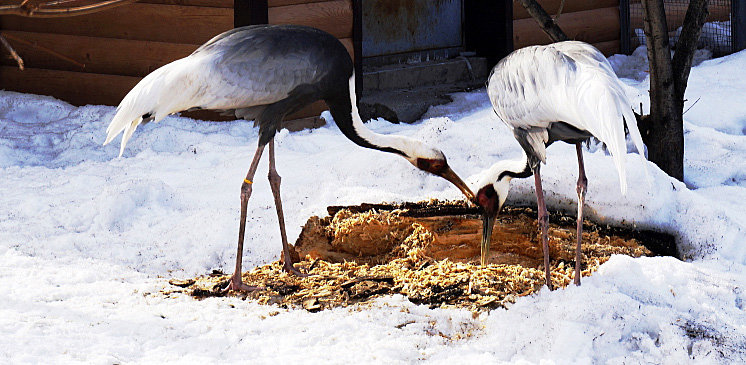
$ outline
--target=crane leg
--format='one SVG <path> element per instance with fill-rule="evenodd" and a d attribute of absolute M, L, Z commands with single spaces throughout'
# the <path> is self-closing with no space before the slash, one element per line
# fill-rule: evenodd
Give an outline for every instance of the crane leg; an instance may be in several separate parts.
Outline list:
<path fill-rule="evenodd" d="M 541 230 L 542 248 L 543 248 L 545 272 L 545 278 L 546 284 L 550 290 L 553 290 L 551 279 L 549 260 L 548 229 L 548 215 L 544 198 L 541 181 L 540 172 L 540 166 L 538 163 L 534 169 L 533 167 L 533 172 L 535 179 L 536 192 L 538 209 L 538 219 Z"/>
<path fill-rule="evenodd" d="M 248 201 L 252 192 L 253 179 L 265 146 L 260 144 L 257 149 L 241 188 L 241 207 L 239 231 L 238 244 L 236 259 L 236 265 L 234 273 L 228 286 L 225 291 L 235 290 L 233 291 L 251 291 L 261 289 L 260 287 L 250 286 L 242 282 L 241 274 L 242 270 L 242 258 L 244 238 L 246 223 Z"/>
<path fill-rule="evenodd" d="M 585 174 L 581 143 L 576 143 L 576 150 L 578 158 L 579 176 L 577 183 L 578 204 L 577 223 L 577 240 L 575 264 L 574 284 L 579 286 L 581 278 L 581 244 L 583 228 L 583 210 L 585 194 L 587 190 L 587 179 Z"/>
<path fill-rule="evenodd" d="M 274 139 L 272 138 L 269 143 L 269 172 L 268 177 L 274 198 L 280 228 L 284 257 L 284 265 L 283 267 L 285 271 L 302 277 L 309 276 L 301 272 L 293 266 L 293 260 L 287 238 L 282 207 L 280 192 L 280 186 L 281 178 L 276 170 L 275 163 Z"/>

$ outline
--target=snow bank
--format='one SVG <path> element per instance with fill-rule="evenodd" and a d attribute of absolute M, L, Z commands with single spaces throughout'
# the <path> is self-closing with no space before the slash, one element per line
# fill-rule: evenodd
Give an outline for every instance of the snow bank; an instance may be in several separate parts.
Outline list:
<path fill-rule="evenodd" d="M 689 359 L 716 361 L 746 360 L 743 283 L 746 278 L 745 214 L 740 205 L 746 196 L 743 151 L 746 114 L 742 101 L 746 83 L 736 72 L 746 67 L 746 52 L 704 62 L 693 69 L 687 94 L 686 135 L 686 182 L 676 182 L 649 163 L 650 180 L 646 179 L 640 156 L 630 155 L 626 160 L 630 190 L 622 197 L 610 157 L 596 146 L 585 154 L 589 185 L 586 212 L 598 221 L 664 230 L 676 235 L 687 263 L 664 257 L 636 259 L 615 256 L 581 286 L 522 298 L 509 310 L 497 310 L 474 317 L 468 311 L 432 309 L 411 304 L 401 297 L 384 298 L 373 304 L 312 314 L 228 298 L 196 301 L 184 296 L 166 298 L 156 292 L 167 285 L 165 278 L 207 273 L 214 269 L 232 272 L 238 223 L 239 187 L 255 148 L 258 132 L 247 122 L 207 123 L 174 116 L 138 129 L 121 159 L 117 157 L 117 145 L 100 146 L 115 108 L 100 106 L 75 107 L 47 97 L 0 91 L 0 285 L 6 294 L 0 297 L 0 359 L 9 362 L 71 362 L 102 363 L 295 361 L 352 362 L 465 362 L 470 360 L 496 362 L 679 362 Z M 277 134 L 277 153 L 289 238 L 294 241 L 309 215 L 323 215 L 328 204 L 460 198 L 458 191 L 445 181 L 418 171 L 400 157 L 354 146 L 331 124 L 317 130 Z M 441 147 L 454 170 L 475 184 L 482 170 L 500 159 L 518 157 L 520 147 L 490 108 L 484 90 L 455 95 L 456 102 L 432 108 L 422 122 L 412 125 L 393 125 L 381 120 L 368 123 L 376 132 L 409 135 Z M 265 161 L 261 163 L 250 203 L 244 268 L 276 260 L 281 248 Z M 548 164 L 541 170 L 550 210 L 575 210 L 576 161 L 573 147 L 559 143 L 548 148 Z M 509 204 L 534 203 L 532 179 L 514 180 Z M 645 76 L 626 80 L 638 93 L 636 101 L 643 101 L 648 82 Z M 614 67 L 636 70 L 619 57 Z"/>

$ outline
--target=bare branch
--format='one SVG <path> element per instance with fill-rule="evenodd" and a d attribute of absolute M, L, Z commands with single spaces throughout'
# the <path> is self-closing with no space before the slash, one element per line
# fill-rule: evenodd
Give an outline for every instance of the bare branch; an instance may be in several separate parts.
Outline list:
<path fill-rule="evenodd" d="M 677 98 L 683 99 L 694 55 L 702 29 L 708 15 L 707 0 L 691 0 L 688 7 L 684 20 L 681 33 L 675 47 L 675 53 L 673 57 L 672 63 L 674 79 L 674 86 Z"/>
<path fill-rule="evenodd" d="M 97 3 L 73 7 L 57 8 L 49 8 L 50 4 L 55 4 L 60 2 L 44 3 L 37 5 L 29 5 L 27 0 L 17 5 L 6 5 L 0 6 L 0 15 L 15 15 L 27 17 L 46 18 L 65 17 L 89 14 L 135 2 L 136 0 L 110 0 Z"/>
<path fill-rule="evenodd" d="M 557 13 L 554 18 L 554 20 L 556 23 L 559 19 L 564 7 L 566 0 L 562 0 L 558 9 Z"/>
<path fill-rule="evenodd" d="M 11 35 L 4 32 L 3 36 L 16 42 L 21 43 L 40 50 L 61 59 L 76 65 L 81 68 L 85 68 L 85 64 L 78 61 L 69 57 L 59 53 L 51 49 L 41 46 L 37 44 Z"/>
<path fill-rule="evenodd" d="M 555 42 L 570 40 L 567 36 L 557 25 L 543 8 L 538 4 L 536 0 L 515 0 L 522 5 L 533 18 L 537 21 L 544 32 Z"/>
<path fill-rule="evenodd" d="M 24 71 L 24 63 L 22 59 L 8 42 L 1 34 L 0 36 L 0 41 L 3 45 L 9 52 L 11 55 L 16 61 L 20 70 Z"/>

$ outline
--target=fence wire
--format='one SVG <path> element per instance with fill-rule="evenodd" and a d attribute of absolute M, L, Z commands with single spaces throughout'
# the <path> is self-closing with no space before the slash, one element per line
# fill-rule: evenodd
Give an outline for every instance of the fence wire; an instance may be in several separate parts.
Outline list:
<path fill-rule="evenodd" d="M 731 27 L 732 9 L 731 0 L 708 0 L 708 7 L 709 14 L 703 27 L 702 33 L 699 40 L 698 47 L 710 50 L 715 56 L 719 56 L 732 53 L 734 51 Z M 664 5 L 669 33 L 670 47 L 674 48 L 681 32 L 683 22 L 689 4 L 689 0 L 664 0 Z M 629 0 L 629 31 L 621 34 L 630 34 L 630 52 L 641 45 L 645 45 L 646 41 L 643 29 L 643 12 L 640 0 Z"/>

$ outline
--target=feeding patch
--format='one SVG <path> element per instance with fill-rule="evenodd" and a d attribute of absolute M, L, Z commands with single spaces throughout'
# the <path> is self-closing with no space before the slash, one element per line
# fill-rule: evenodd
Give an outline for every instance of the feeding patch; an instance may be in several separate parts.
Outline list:
<path fill-rule="evenodd" d="M 486 267 L 479 264 L 482 221 L 478 209 L 461 202 L 432 202 L 396 204 L 378 204 L 328 208 L 329 216 L 309 218 L 294 246 L 295 266 L 311 275 L 303 278 L 283 272 L 280 261 L 258 267 L 243 273 L 244 283 L 264 288 L 247 294 L 236 293 L 266 304 L 301 307 L 313 311 L 363 302 L 380 295 L 402 294 L 415 303 L 436 306 L 455 306 L 476 309 L 501 307 L 513 302 L 516 297 L 532 294 L 544 285 L 543 258 L 535 209 L 508 206 L 498 217 L 492 235 L 492 246 Z M 582 274 L 587 277 L 614 254 L 623 254 L 635 257 L 670 253 L 674 243 L 671 236 L 654 232 L 605 227 L 585 221 L 582 243 Z M 575 217 L 554 213 L 550 218 L 549 236 L 552 282 L 559 287 L 567 286 L 573 279 L 575 247 Z M 218 273 L 187 281 L 186 290 L 196 297 L 221 296 L 231 276 Z"/>

